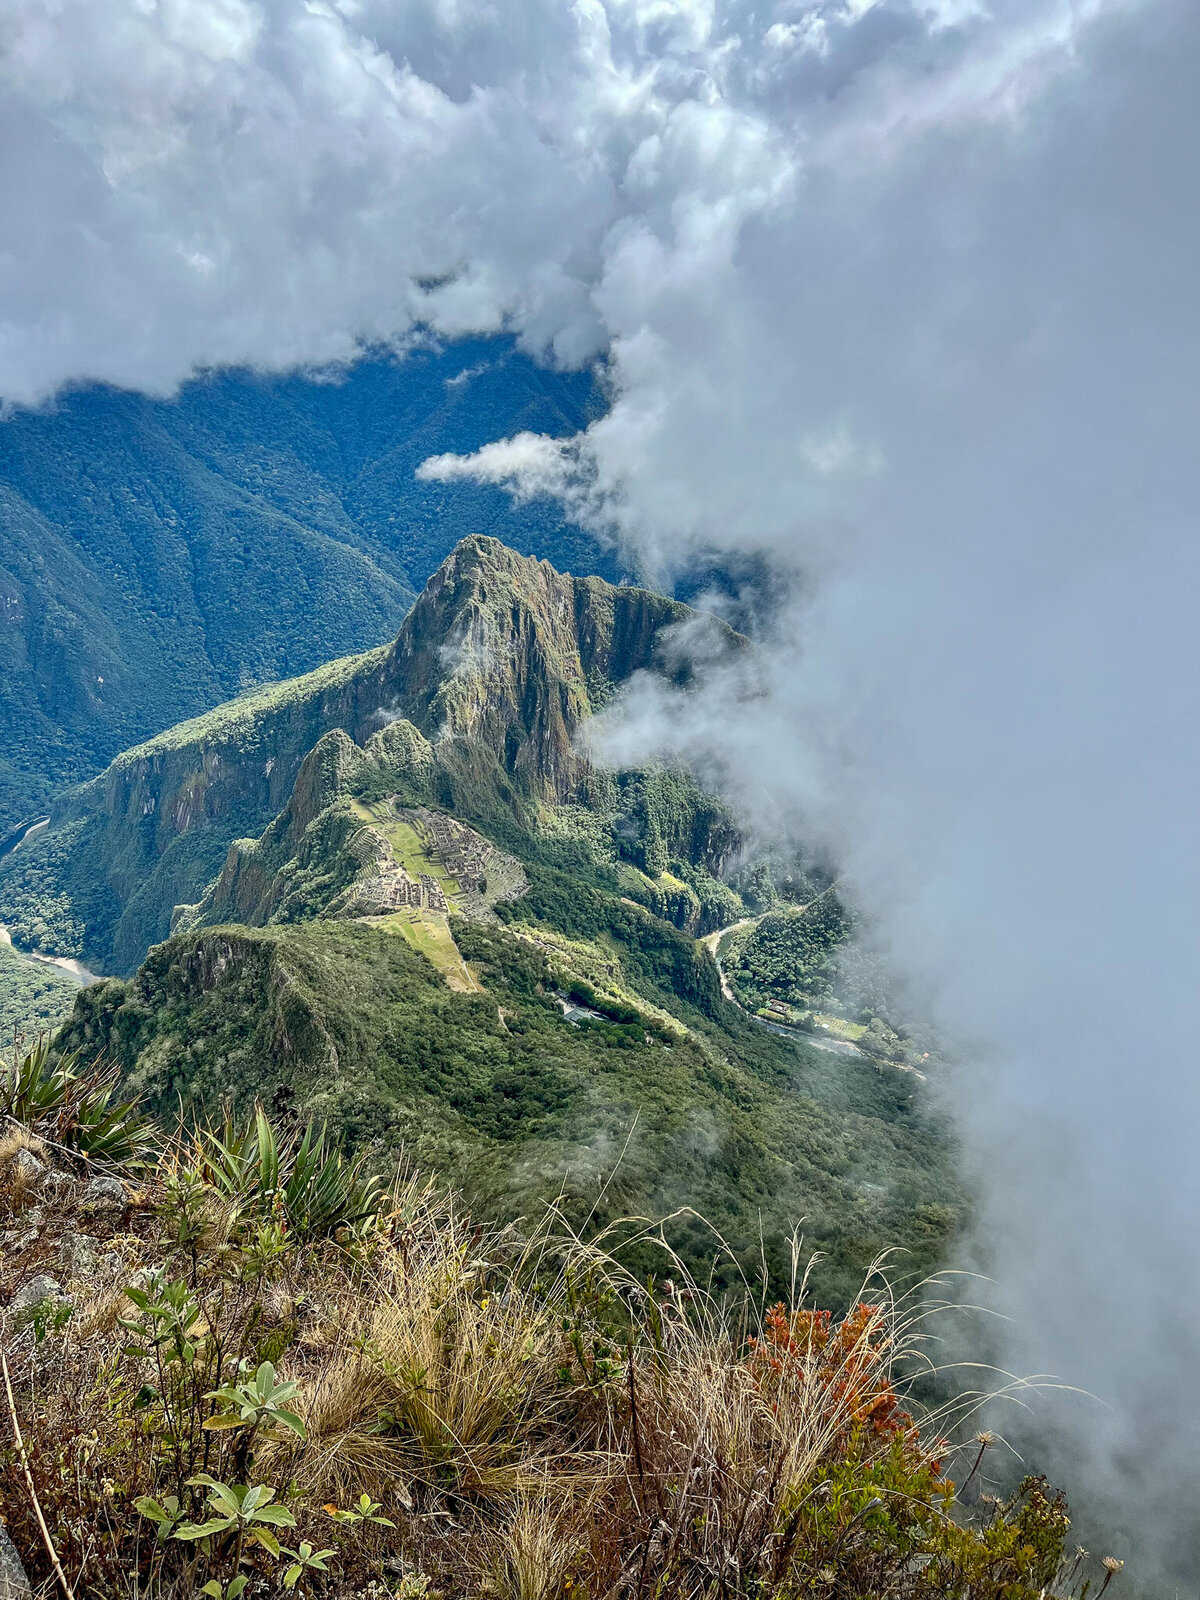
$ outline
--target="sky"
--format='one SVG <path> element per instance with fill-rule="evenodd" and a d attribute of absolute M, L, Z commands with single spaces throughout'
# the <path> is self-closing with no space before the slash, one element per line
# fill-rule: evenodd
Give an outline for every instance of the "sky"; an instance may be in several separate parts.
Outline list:
<path fill-rule="evenodd" d="M 759 572 L 760 652 L 752 685 L 714 666 L 704 694 L 679 705 L 641 682 L 603 728 L 611 760 L 679 752 L 707 771 L 762 836 L 793 829 L 836 850 L 851 892 L 966 1051 L 948 1092 L 981 1193 L 978 1237 L 1013 1370 L 1051 1373 L 1098 1398 L 1046 1393 L 1038 1424 L 1057 1433 L 1070 1482 L 1134 1530 L 1116 1533 L 1163 1593 L 1195 1593 L 1200 1282 L 1197 751 L 1197 204 L 1198 8 L 1184 0 L 841 0 L 260 0 L 0 0 L 0 402 L 47 404 L 65 383 L 99 380 L 165 394 L 202 367 L 324 368 L 371 344 L 503 329 L 551 365 L 603 364 L 610 408 L 576 440 L 521 436 L 421 468 L 557 498 L 662 583 L 715 563 Z"/>

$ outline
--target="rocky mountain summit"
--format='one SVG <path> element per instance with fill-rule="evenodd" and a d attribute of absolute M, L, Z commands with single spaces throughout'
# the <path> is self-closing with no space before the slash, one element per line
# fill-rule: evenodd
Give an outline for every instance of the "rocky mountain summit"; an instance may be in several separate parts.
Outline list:
<path fill-rule="evenodd" d="M 18 937 L 37 917 L 55 954 L 82 955 L 96 971 L 129 971 L 153 941 L 167 935 L 175 905 L 198 901 L 234 840 L 260 831 L 288 804 L 306 757 L 324 736 L 338 729 L 361 747 L 380 734 L 375 747 L 434 773 L 435 798 L 442 808 L 475 815 L 501 810 L 526 824 L 541 806 L 591 801 L 592 770 L 575 739 L 584 721 L 619 685 L 640 669 L 686 673 L 687 665 L 661 651 L 664 634 L 693 619 L 725 648 L 741 651 L 746 642 L 722 624 L 652 592 L 558 573 L 548 563 L 519 555 L 490 538 L 463 539 L 433 576 L 391 645 L 332 663 L 305 676 L 255 691 L 125 752 L 102 774 L 61 801 L 42 836 L 0 865 L 0 916 Z"/>

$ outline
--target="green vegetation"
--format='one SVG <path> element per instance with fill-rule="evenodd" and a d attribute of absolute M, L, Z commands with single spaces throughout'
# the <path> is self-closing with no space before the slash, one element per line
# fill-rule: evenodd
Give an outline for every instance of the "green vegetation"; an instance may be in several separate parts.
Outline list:
<path fill-rule="evenodd" d="M 597 1226 L 630 1212 L 665 1213 L 690 1204 L 712 1220 L 750 1276 L 758 1272 L 764 1246 L 773 1273 L 786 1274 L 791 1227 L 802 1219 L 807 1246 L 825 1253 L 814 1278 L 826 1302 L 844 1304 L 872 1259 L 884 1248 L 901 1247 L 900 1274 L 919 1275 L 938 1265 L 964 1205 L 941 1130 L 901 1075 L 839 1062 L 756 1029 L 718 999 L 711 965 L 685 936 L 614 896 L 575 888 L 568 939 L 518 919 L 554 902 L 544 890 L 509 908 L 510 929 L 455 919 L 456 945 L 484 992 L 452 992 L 437 966 L 381 924 L 320 921 L 255 930 L 224 928 L 185 934 L 152 951 L 132 983 L 108 982 L 83 992 L 59 1047 L 102 1052 L 120 1064 L 127 1083 L 163 1116 L 184 1102 L 214 1109 L 226 1099 L 270 1098 L 282 1086 L 358 1148 L 399 1154 L 459 1185 L 487 1212 L 514 1215 L 535 1211 L 563 1190 L 567 1215 Z M 685 1217 L 674 1226 L 675 1243 L 699 1273 L 717 1246 L 709 1229 Z M 606 1009 L 608 1021 L 583 1029 L 566 1021 L 556 996 L 573 988 Z"/>
<path fill-rule="evenodd" d="M 599 1242 L 583 1244 L 552 1210 L 523 1228 L 478 1226 L 456 1201 L 413 1176 L 369 1186 L 314 1127 L 255 1108 L 173 1139 L 157 1135 L 157 1160 L 132 1185 L 110 1177 L 99 1217 L 76 1158 L 57 1154 L 19 1121 L 0 1140 L 0 1220 L 19 1242 L 0 1262 L 0 1292 L 21 1307 L 4 1329 L 4 1377 L 14 1430 L 0 1452 L 0 1514 L 39 1589 L 59 1583 L 92 1600 L 278 1593 L 541 1600 L 625 1592 L 635 1600 L 765 1600 L 1101 1600 L 1084 1558 L 1063 1558 L 1070 1523 L 1063 1497 L 1035 1476 L 1006 1487 L 991 1476 L 990 1434 L 971 1434 L 973 1398 L 927 1414 L 907 1388 L 929 1341 L 923 1318 L 875 1277 L 841 1319 L 810 1308 L 804 1282 L 785 1280 L 780 1300 L 712 1296 L 660 1245 L 651 1275 L 634 1275 Z M 81 1251 L 75 1225 L 86 1219 L 93 1249 Z M 57 1261 L 63 1282 L 29 1273 Z"/>
<path fill-rule="evenodd" d="M 54 953 L 82 953 L 94 970 L 129 973 L 152 943 L 168 936 L 174 907 L 199 903 L 234 841 L 263 833 L 266 857 L 255 865 L 276 874 L 294 859 L 274 852 L 300 836 L 321 808 L 340 796 L 370 803 L 400 793 L 469 821 L 507 848 L 506 830 L 530 845 L 548 809 L 587 805 L 605 815 L 607 832 L 637 852 L 640 825 L 692 852 L 678 872 L 692 873 L 709 901 L 729 894 L 714 878 L 733 836 L 727 817 L 682 775 L 633 774 L 616 781 L 593 772 L 576 745 L 579 729 L 591 712 L 590 685 L 612 684 L 657 664 L 660 632 L 689 615 L 686 608 L 648 591 L 562 575 L 489 539 L 464 539 L 430 581 L 392 646 L 334 663 L 300 679 L 255 692 L 124 753 L 105 773 L 63 800 L 46 831 L 0 863 L 0 921 L 40 920 Z M 688 888 L 693 911 L 680 914 L 685 925 L 706 915 L 700 895 Z M 468 658 L 459 660 L 450 642 L 469 635 L 475 642 Z M 746 643 L 727 629 L 720 636 L 732 651 Z M 321 752 L 298 792 L 300 769 Z M 631 783 L 638 793 L 629 806 L 621 798 Z M 570 852 L 571 842 L 556 838 L 546 842 Z"/>
<path fill-rule="evenodd" d="M 413 471 L 428 454 L 466 450 L 523 428 L 572 435 L 593 416 L 598 398 L 593 378 L 539 369 L 503 338 L 362 361 L 334 383 L 227 373 L 189 383 L 169 402 L 96 387 L 60 396 L 53 409 L 8 416 L 0 441 L 0 606 L 7 622 L 0 640 L 0 839 L 23 818 L 45 813 L 54 794 L 100 770 L 117 752 L 252 685 L 308 671 L 330 658 L 375 646 L 394 635 L 414 595 L 461 535 L 488 532 L 576 571 L 618 576 L 609 555 L 545 506 L 517 508 L 494 486 L 423 484 Z M 470 382 L 447 381 L 476 368 Z"/>
<path fill-rule="evenodd" d="M 752 926 L 729 934 L 722 940 L 721 961 L 737 999 L 750 1011 L 853 1043 L 861 1051 L 881 1061 L 923 1066 L 938 1044 L 924 1029 L 919 1046 L 914 1040 L 915 1028 L 898 1014 L 886 963 L 857 939 L 854 924 L 833 891 L 827 889 L 803 907 L 786 907 L 761 916 Z"/>
<path fill-rule="evenodd" d="M 451 989 L 461 992 L 477 992 L 480 986 L 467 967 L 457 946 L 447 917 L 444 913 L 419 910 L 401 912 L 390 916 L 370 919 L 371 924 L 388 933 L 400 936 L 438 971 Z"/>
<path fill-rule="evenodd" d="M 129 1172 L 143 1165 L 148 1146 L 148 1121 L 133 1102 L 116 1098 L 118 1076 L 111 1064 L 96 1058 L 84 1067 L 75 1054 L 51 1053 L 48 1040 L 43 1037 L 28 1052 L 14 1052 L 10 1060 L 0 1063 L 0 1115 L 23 1126 L 27 1132 L 65 1152 L 77 1154 L 91 1163 L 120 1166 Z"/>
<path fill-rule="evenodd" d="M 835 892 L 827 890 L 804 908 L 785 908 L 762 917 L 755 925 L 734 936 L 722 954 L 724 969 L 741 1001 L 752 1010 L 774 1000 L 808 1011 L 833 996 L 838 973 L 837 953 L 851 933 L 851 923 Z"/>
<path fill-rule="evenodd" d="M 161 759 L 168 753 L 212 746 L 230 749 L 237 754 L 258 751 L 278 730 L 280 713 L 286 714 L 295 707 L 306 707 L 326 693 L 337 691 L 381 667 L 387 656 L 388 645 L 330 661 L 303 675 L 253 688 L 234 699 L 154 735 L 151 739 L 122 752 L 111 765 L 118 771 Z"/>
<path fill-rule="evenodd" d="M 0 1048 L 15 1035 L 34 1037 L 43 1032 L 52 1033 L 65 1021 L 72 1009 L 79 985 L 69 974 L 47 963 L 35 963 L 22 957 L 8 944 L 0 940 Z"/>
<path fill-rule="evenodd" d="M 12 853 L 0 865 L 3 875 L 3 919 L 18 945 L 72 958 L 81 954 L 85 929 L 79 910 L 90 900 L 88 881 L 83 871 L 83 824 L 76 821 L 38 835 L 36 839 Z"/>

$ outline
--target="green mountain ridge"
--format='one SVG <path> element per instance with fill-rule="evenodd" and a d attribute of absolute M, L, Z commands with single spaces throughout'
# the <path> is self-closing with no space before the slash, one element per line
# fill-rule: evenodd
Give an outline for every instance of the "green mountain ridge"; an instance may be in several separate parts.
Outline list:
<path fill-rule="evenodd" d="M 937 1266 L 963 1207 L 936 1121 L 901 1074 L 830 1060 L 724 1015 L 711 972 L 688 939 L 644 913 L 601 903 L 609 922 L 599 940 L 567 939 L 538 923 L 498 926 L 456 920 L 455 939 L 482 983 L 481 992 L 456 993 L 407 941 L 373 922 L 324 920 L 260 929 L 221 927 L 182 934 L 155 948 L 132 981 L 109 981 L 83 991 L 58 1044 L 119 1061 L 129 1088 L 169 1119 L 180 1103 L 214 1110 L 225 1099 L 294 1103 L 385 1164 L 397 1154 L 459 1187 L 494 1216 L 525 1215 L 558 1198 L 575 1224 L 606 1225 L 626 1215 L 664 1216 L 686 1205 L 707 1220 L 683 1216 L 667 1231 L 697 1271 L 716 1253 L 716 1228 L 750 1277 L 765 1258 L 777 1283 L 788 1278 L 791 1228 L 802 1222 L 807 1248 L 825 1254 L 814 1281 L 823 1298 L 846 1304 L 879 1251 L 898 1248 L 897 1276 L 919 1276 Z M 613 969 L 639 1021 L 572 1024 L 556 996 L 574 966 L 614 988 Z"/>
<path fill-rule="evenodd" d="M 502 338 L 414 348 L 402 359 L 376 354 L 334 374 L 273 377 L 226 371 L 196 379 L 170 401 L 98 387 L 74 390 L 40 411 L 17 410 L 0 419 L 0 727 L 0 836 L 46 810 L 55 794 L 102 769 L 120 750 L 247 687 L 301 672 L 391 638 L 419 589 L 463 531 L 499 532 L 507 542 L 579 570 L 618 576 L 613 557 L 545 504 L 518 509 L 494 486 L 424 484 L 413 475 L 422 458 L 449 450 L 465 451 L 522 428 L 563 436 L 584 427 L 599 407 L 593 376 L 543 371 Z"/>
<path fill-rule="evenodd" d="M 384 1165 L 400 1157 L 442 1174 L 489 1214 L 511 1216 L 558 1199 L 580 1227 L 695 1207 L 670 1224 L 673 1241 L 701 1272 L 721 1232 L 741 1273 L 788 1274 L 793 1226 L 826 1257 L 816 1279 L 825 1300 L 845 1304 L 880 1250 L 903 1250 L 902 1277 L 935 1268 L 964 1208 L 942 1128 L 912 1076 L 770 1034 L 722 998 L 715 962 L 696 936 L 737 919 L 753 889 L 727 873 L 741 846 L 734 820 L 682 770 L 603 771 L 587 757 L 586 722 L 637 671 L 663 672 L 687 687 L 691 631 L 703 630 L 703 650 L 746 651 L 742 636 L 658 594 L 560 573 L 487 537 L 463 539 L 433 576 L 392 644 L 242 697 L 131 750 L 57 806 L 50 826 L 0 864 L 0 920 L 78 945 L 93 968 L 130 973 L 83 989 L 55 1047 L 117 1062 L 126 1083 L 161 1115 L 281 1097 Z"/>
<path fill-rule="evenodd" d="M 438 803 L 466 815 L 529 816 L 542 806 L 587 799 L 594 774 L 573 743 L 593 700 L 636 671 L 656 666 L 655 648 L 663 631 L 697 614 L 649 591 L 566 575 L 484 537 L 463 540 L 433 576 L 391 645 L 331 663 L 306 676 L 257 690 L 121 754 L 101 776 L 68 795 L 55 810 L 48 831 L 0 864 L 0 916 L 18 940 L 84 959 L 98 971 L 130 971 L 154 941 L 167 935 L 174 905 L 198 900 L 233 840 L 260 830 L 285 804 L 306 755 L 324 734 L 338 727 L 359 742 L 403 714 L 438 750 Z M 714 620 L 710 626 L 731 649 L 745 649 L 745 641 Z"/>

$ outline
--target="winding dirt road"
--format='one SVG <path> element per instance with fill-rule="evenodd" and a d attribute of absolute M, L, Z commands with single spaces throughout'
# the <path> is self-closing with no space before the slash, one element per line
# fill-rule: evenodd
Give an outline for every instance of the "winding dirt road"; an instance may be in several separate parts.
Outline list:
<path fill-rule="evenodd" d="M 720 942 L 726 935 L 757 924 L 769 913 L 765 912 L 757 915 L 742 918 L 703 937 L 699 942 L 710 951 L 717 969 L 723 998 L 736 1006 L 755 1024 L 783 1036 L 806 1043 L 829 1053 L 871 1059 L 849 1041 L 829 1038 L 765 1019 L 748 1010 L 737 998 L 724 970 L 719 953 Z M 787 909 L 803 912 L 829 892 L 836 884 L 831 883 L 805 905 Z"/>

